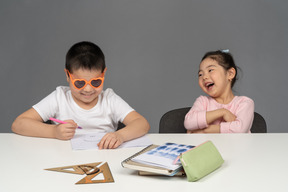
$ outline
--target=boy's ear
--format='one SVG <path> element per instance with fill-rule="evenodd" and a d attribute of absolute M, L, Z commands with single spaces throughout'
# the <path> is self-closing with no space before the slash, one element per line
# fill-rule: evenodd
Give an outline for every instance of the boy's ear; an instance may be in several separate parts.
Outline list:
<path fill-rule="evenodd" d="M 228 71 L 228 79 L 230 80 L 234 79 L 235 75 L 236 75 L 236 71 L 235 68 L 231 67 Z"/>
<path fill-rule="evenodd" d="M 68 75 L 67 69 L 64 69 L 64 70 L 66 77 L 67 82 L 69 83 L 70 79 Z"/>
<path fill-rule="evenodd" d="M 107 67 L 106 67 L 103 72 L 103 77 L 105 77 L 107 69 Z"/>

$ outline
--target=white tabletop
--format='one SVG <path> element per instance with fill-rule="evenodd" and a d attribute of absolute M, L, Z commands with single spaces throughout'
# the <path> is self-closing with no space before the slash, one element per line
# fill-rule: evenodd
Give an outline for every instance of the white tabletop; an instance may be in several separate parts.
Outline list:
<path fill-rule="evenodd" d="M 288 134 L 199 134 L 195 135 L 179 134 L 149 134 L 149 136 L 155 144 L 162 144 L 166 142 L 173 142 L 187 144 L 197 145 L 207 140 L 211 140 L 218 149 L 225 161 L 222 167 L 209 175 L 196 182 L 188 182 L 185 177 L 147 176 L 138 176 L 135 171 L 121 167 L 121 162 L 143 148 L 127 148 L 112 150 L 90 150 L 72 151 L 70 141 L 63 141 L 52 139 L 35 138 L 16 135 L 17 134 L 2 133 L 0 136 L 0 192 L 30 192 L 39 191 L 39 192 L 66 191 L 73 192 L 81 191 L 85 192 L 94 191 L 152 192 L 153 191 L 199 191 L 203 192 L 208 191 L 240 191 L 259 191 L 288 192 L 288 179 L 287 175 L 288 171 Z M 97 162 L 104 162 L 108 162 L 110 168 L 115 181 L 114 183 L 104 183 L 75 185 L 76 182 L 83 178 L 83 175 L 77 175 L 43 170 L 49 168 L 81 164 Z"/>

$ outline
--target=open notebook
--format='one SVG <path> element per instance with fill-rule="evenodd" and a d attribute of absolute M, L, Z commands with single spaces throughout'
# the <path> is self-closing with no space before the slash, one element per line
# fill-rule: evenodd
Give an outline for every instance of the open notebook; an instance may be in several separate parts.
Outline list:
<path fill-rule="evenodd" d="M 151 145 L 147 147 L 130 157 L 123 161 L 122 160 L 122 165 L 123 167 L 132 169 L 144 172 L 160 174 L 171 176 L 173 176 L 181 170 L 182 170 L 182 165 L 180 161 L 176 162 L 176 164 L 173 164 L 174 160 L 182 153 L 194 147 L 195 146 L 170 143 L 164 143 L 166 144 L 160 146 L 156 145 Z"/>

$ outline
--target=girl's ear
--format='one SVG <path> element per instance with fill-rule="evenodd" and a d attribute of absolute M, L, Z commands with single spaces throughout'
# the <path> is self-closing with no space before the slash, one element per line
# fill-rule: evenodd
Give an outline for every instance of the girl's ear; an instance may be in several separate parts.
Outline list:
<path fill-rule="evenodd" d="M 236 72 L 235 68 L 231 67 L 228 71 L 228 79 L 231 81 L 235 78 Z"/>

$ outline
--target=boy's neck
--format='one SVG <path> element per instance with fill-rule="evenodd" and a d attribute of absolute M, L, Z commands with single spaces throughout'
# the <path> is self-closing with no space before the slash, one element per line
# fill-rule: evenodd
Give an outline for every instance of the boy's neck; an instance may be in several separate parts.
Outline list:
<path fill-rule="evenodd" d="M 85 110 L 89 110 L 91 109 L 97 105 L 99 96 L 92 102 L 88 103 L 85 103 L 81 101 L 80 101 L 76 98 L 75 98 L 72 93 L 72 97 L 74 101 L 80 108 L 81 108 Z"/>

